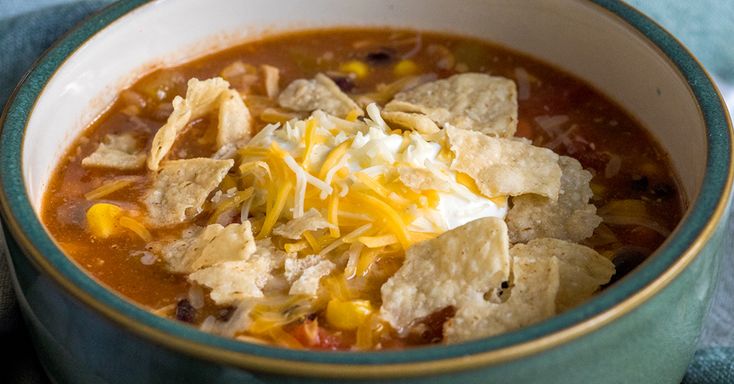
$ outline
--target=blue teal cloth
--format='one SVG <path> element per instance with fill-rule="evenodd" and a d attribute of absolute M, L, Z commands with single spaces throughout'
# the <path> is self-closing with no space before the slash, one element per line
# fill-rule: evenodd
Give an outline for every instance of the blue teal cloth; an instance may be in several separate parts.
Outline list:
<path fill-rule="evenodd" d="M 68 29 L 91 13 L 112 2 L 111 0 L 0 0 L 0 105 L 4 104 L 15 85 L 37 57 Z M 653 18 L 681 39 L 716 77 L 725 95 L 729 96 L 730 107 L 734 105 L 734 44 L 730 43 L 734 35 L 734 0 L 627 0 Z M 728 256 L 722 268 L 721 279 L 701 340 L 699 348 L 683 382 L 687 384 L 711 384 L 734 383 L 734 299 L 731 295 L 734 290 L 734 259 Z M 0 360 L 0 383 L 48 383 L 30 345 L 29 337 L 18 319 L 17 307 L 10 282 L 8 269 L 3 256 L 0 262 L 0 339 L 5 351 L 12 353 Z M 731 238 L 726 249 L 732 249 Z"/>

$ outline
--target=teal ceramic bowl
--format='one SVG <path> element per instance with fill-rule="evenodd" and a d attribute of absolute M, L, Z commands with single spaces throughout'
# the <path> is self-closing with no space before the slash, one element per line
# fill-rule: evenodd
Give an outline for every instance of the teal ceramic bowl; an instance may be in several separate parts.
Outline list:
<path fill-rule="evenodd" d="M 196 0 L 130 1 L 113 4 L 69 33 L 42 57 L 19 86 L 4 112 L 0 137 L 0 199 L 11 263 L 21 308 L 46 372 L 58 383 L 171 383 L 280 382 L 319 383 L 358 382 L 447 383 L 679 383 L 692 356 L 717 277 L 724 226 L 729 213 L 732 178 L 732 133 L 722 101 L 709 76 L 679 42 L 652 21 L 620 1 L 612 0 L 401 0 L 350 1 L 324 0 L 269 0 L 200 2 Z M 38 218 L 41 197 L 56 162 L 74 137 L 111 101 L 117 91 L 152 66 L 174 64 L 213 49 L 280 30 L 343 25 L 384 25 L 453 32 L 487 39 L 542 59 L 583 78 L 623 106 L 646 126 L 670 155 L 688 202 L 687 214 L 671 236 L 649 260 L 589 302 L 546 321 L 518 331 L 462 344 L 373 353 L 333 353 L 290 350 L 223 339 L 154 315 L 107 290 L 63 255 Z"/>

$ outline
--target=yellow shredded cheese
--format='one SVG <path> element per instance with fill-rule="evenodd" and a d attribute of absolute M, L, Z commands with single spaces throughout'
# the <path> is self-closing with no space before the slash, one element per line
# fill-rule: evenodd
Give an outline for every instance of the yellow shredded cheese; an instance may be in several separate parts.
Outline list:
<path fill-rule="evenodd" d="M 314 145 L 317 125 L 317 119 L 311 118 L 306 122 L 305 133 L 305 149 L 303 153 L 303 157 L 301 161 L 301 164 L 306 171 L 308 171 L 308 161 L 311 154 L 312 149 Z"/>
<path fill-rule="evenodd" d="M 121 216 L 118 222 L 120 226 L 129 230 L 134 233 L 147 243 L 152 241 L 153 237 L 149 230 L 141 223 L 134 219 L 130 217 L 125 216 Z"/>
<path fill-rule="evenodd" d="M 407 230 L 406 225 L 402 220 L 401 216 L 389 205 L 381 200 L 366 194 L 358 192 L 354 192 L 353 195 L 356 200 L 363 203 L 368 208 L 367 211 L 379 213 L 381 217 L 383 217 L 387 226 L 395 235 L 405 250 L 411 245 L 410 235 Z"/>
<path fill-rule="evenodd" d="M 127 179 L 119 179 L 109 183 L 105 184 L 91 191 L 87 192 L 84 196 L 86 200 L 97 200 L 102 198 L 127 187 L 132 184 L 135 180 Z"/>
<path fill-rule="evenodd" d="M 393 234 L 385 234 L 387 235 L 375 236 L 360 236 L 357 240 L 369 248 L 380 248 L 389 245 L 394 244 L 398 242 L 397 237 Z"/>
<path fill-rule="evenodd" d="M 365 276 L 371 267 L 375 262 L 381 252 L 381 249 L 375 248 L 365 248 L 360 255 L 355 272 L 357 276 Z"/>
<path fill-rule="evenodd" d="M 341 143 L 330 152 L 327 156 L 319 172 L 318 178 L 322 179 L 326 179 L 327 174 L 339 161 L 344 155 L 351 144 L 352 140 L 351 139 Z"/>
<path fill-rule="evenodd" d="M 267 211 L 266 216 L 261 229 L 257 236 L 258 239 L 262 239 L 270 235 L 273 227 L 279 218 L 285 206 L 290 192 L 293 187 L 292 181 L 286 180 L 278 191 L 275 199 L 272 208 Z"/>
<path fill-rule="evenodd" d="M 302 235 L 313 251 L 317 253 L 321 251 L 322 247 L 310 231 L 305 231 Z"/>
<path fill-rule="evenodd" d="M 327 221 L 333 226 L 329 228 L 329 232 L 332 237 L 337 238 L 340 236 L 339 220 L 338 216 L 339 202 L 339 198 L 338 194 L 334 193 L 330 197 L 328 204 L 327 215 Z"/>

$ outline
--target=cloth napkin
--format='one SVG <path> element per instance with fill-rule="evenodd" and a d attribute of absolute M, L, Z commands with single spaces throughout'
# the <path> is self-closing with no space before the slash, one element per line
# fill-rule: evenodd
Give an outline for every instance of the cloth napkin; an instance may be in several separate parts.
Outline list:
<path fill-rule="evenodd" d="M 4 104 L 18 81 L 38 56 L 67 30 L 91 13 L 112 2 L 108 0 L 0 0 L 0 107 Z M 730 105 L 734 107 L 734 45 L 730 41 L 734 34 L 734 1 L 710 0 L 687 1 L 659 0 L 629 0 L 630 3 L 655 19 L 683 41 L 715 76 Z M 699 347 L 684 379 L 684 384 L 734 383 L 734 298 L 730 295 L 734 290 L 734 258 L 727 257 L 723 265 L 720 279 L 711 310 L 708 315 Z M 25 329 L 19 317 L 5 255 L 0 260 L 0 343 L 10 355 L 0 359 L 0 383 L 36 384 L 49 382 L 38 362 Z M 733 249 L 731 237 L 725 249 Z"/>

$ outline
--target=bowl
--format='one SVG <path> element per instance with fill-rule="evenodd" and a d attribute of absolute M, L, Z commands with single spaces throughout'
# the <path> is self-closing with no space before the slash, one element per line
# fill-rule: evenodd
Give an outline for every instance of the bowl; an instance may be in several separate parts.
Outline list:
<path fill-rule="evenodd" d="M 618 0 L 542 0 L 534 1 L 474 0 L 380 0 L 370 1 L 224 0 L 208 3 L 192 0 L 146 2 L 135 0 L 116 3 L 95 15 L 62 38 L 34 65 L 6 106 L 0 139 L 0 199 L 15 286 L 23 313 L 44 368 L 55 382 L 91 383 L 168 382 L 389 382 L 471 382 L 556 383 L 679 383 L 692 356 L 717 277 L 721 243 L 730 209 L 732 177 L 732 133 L 722 100 L 703 68 L 676 39 L 638 11 Z M 107 290 L 63 254 L 45 230 L 38 213 L 44 189 L 60 156 L 79 132 L 113 100 L 117 91 L 151 68 L 179 63 L 213 50 L 278 31 L 350 25 L 403 27 L 450 32 L 483 38 L 533 56 L 583 78 L 626 109 L 646 127 L 670 155 L 688 205 L 684 218 L 667 241 L 641 266 L 585 304 L 536 325 L 493 337 L 459 344 L 380 352 L 319 352 L 284 349 L 220 338 L 157 316 Z"/>

